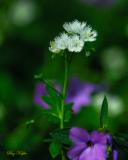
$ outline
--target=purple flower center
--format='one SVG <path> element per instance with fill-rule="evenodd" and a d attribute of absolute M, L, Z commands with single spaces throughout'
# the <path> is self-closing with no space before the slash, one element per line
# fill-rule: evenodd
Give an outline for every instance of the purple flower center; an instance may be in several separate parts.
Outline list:
<path fill-rule="evenodd" d="M 92 147 L 94 145 L 92 141 L 90 139 L 87 143 L 88 148 L 89 147 Z"/>

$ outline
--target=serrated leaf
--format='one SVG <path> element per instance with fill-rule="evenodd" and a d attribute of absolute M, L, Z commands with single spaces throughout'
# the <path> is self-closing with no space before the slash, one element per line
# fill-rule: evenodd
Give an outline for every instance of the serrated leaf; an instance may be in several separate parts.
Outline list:
<path fill-rule="evenodd" d="M 53 159 L 54 158 L 55 158 L 60 154 L 61 150 L 61 144 L 57 142 L 52 142 L 49 147 L 49 151 Z"/>
<path fill-rule="evenodd" d="M 100 120 L 100 127 L 102 128 L 106 128 L 107 127 L 108 113 L 108 104 L 106 96 L 105 96 L 103 100 L 101 109 Z"/>
<path fill-rule="evenodd" d="M 70 119 L 72 115 L 72 109 L 73 103 L 69 103 L 71 104 L 66 104 L 65 107 L 64 120 L 65 122 L 69 122 Z"/>

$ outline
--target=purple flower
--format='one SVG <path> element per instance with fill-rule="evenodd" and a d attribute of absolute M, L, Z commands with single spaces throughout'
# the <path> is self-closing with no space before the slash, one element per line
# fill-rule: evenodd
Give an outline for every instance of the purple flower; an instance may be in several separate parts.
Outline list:
<path fill-rule="evenodd" d="M 40 82 L 38 83 L 37 84 L 35 88 L 34 97 L 34 103 L 39 106 L 43 107 L 45 109 L 49 109 L 50 107 L 42 98 L 42 96 L 46 96 L 47 95 L 47 91 L 46 86 L 44 83 Z M 56 84 L 55 83 L 54 87 L 59 93 L 61 89 L 60 85 Z"/>
<path fill-rule="evenodd" d="M 69 82 L 68 87 L 67 96 L 65 100 L 65 103 L 73 103 L 72 109 L 74 113 L 75 113 L 79 112 L 82 107 L 85 106 L 89 105 L 91 102 L 91 96 L 94 91 L 98 91 L 99 89 L 99 87 L 93 84 L 89 83 L 82 82 L 77 78 L 72 78 Z M 48 104 L 45 103 L 41 97 L 47 95 L 47 91 L 46 88 L 44 84 L 40 82 L 39 84 L 38 82 L 35 88 L 34 98 L 34 102 L 35 104 L 40 106 L 46 109 L 50 108 L 49 107 Z M 54 87 L 56 90 L 60 92 L 61 90 L 61 86 L 59 84 L 55 84 Z"/>
<path fill-rule="evenodd" d="M 113 150 L 113 160 L 118 160 L 118 154 L 117 150 Z"/>
<path fill-rule="evenodd" d="M 43 101 L 41 97 L 47 94 L 46 88 L 44 84 L 40 82 L 40 83 L 37 84 L 35 90 L 34 98 L 34 102 L 35 104 L 40 106 L 46 109 L 50 108 L 49 107 L 48 104 Z"/>
<path fill-rule="evenodd" d="M 99 131 L 94 131 L 91 133 L 90 134 L 85 130 L 81 128 L 72 128 L 70 131 L 70 139 L 72 140 L 73 144 L 72 148 L 69 150 L 68 154 L 68 158 L 72 160 L 106 160 L 107 156 L 107 144 L 110 143 L 111 139 L 109 135 L 105 133 L 97 132 Z"/>
<path fill-rule="evenodd" d="M 72 78 L 69 82 L 68 91 L 66 99 L 66 103 L 73 103 L 73 105 L 72 109 L 74 113 L 80 112 L 78 111 L 82 108 L 81 107 L 89 105 L 91 102 L 91 97 L 92 93 L 98 89 L 99 88 L 95 85 L 90 83 L 80 82 L 81 81 L 77 78 Z"/>

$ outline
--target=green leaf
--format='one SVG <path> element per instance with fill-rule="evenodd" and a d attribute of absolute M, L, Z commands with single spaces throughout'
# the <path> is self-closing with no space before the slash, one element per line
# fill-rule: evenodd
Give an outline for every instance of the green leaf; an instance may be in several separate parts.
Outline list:
<path fill-rule="evenodd" d="M 27 129 L 28 128 L 36 122 L 32 119 L 32 120 L 27 121 L 26 124 Z"/>
<path fill-rule="evenodd" d="M 108 113 L 108 104 L 106 96 L 105 96 L 103 100 L 101 109 L 100 120 L 100 127 L 102 128 L 106 128 L 107 127 Z"/>
<path fill-rule="evenodd" d="M 44 116 L 50 123 L 57 124 L 60 122 L 59 116 L 56 112 L 55 113 L 53 109 L 48 109 L 43 111 L 44 115 Z"/>
<path fill-rule="evenodd" d="M 128 141 L 128 133 L 117 133 L 116 136 L 121 137 L 126 140 Z"/>
<path fill-rule="evenodd" d="M 52 158 L 55 158 L 60 154 L 61 150 L 61 144 L 57 142 L 52 142 L 50 145 L 49 149 L 50 155 L 51 153 Z"/>
<path fill-rule="evenodd" d="M 60 122 L 60 120 L 58 112 L 58 106 L 57 102 L 54 101 L 58 101 L 54 99 L 49 96 L 42 96 L 42 98 L 50 107 L 50 109 L 44 110 L 44 114 L 46 115 L 49 122 L 52 123 L 56 124 Z"/>
<path fill-rule="evenodd" d="M 114 134 L 113 137 L 113 142 L 115 145 L 116 146 L 120 149 L 122 149 L 128 152 L 128 148 L 127 150 L 128 146 L 128 134 L 126 133 L 116 133 L 118 134 Z"/>
<path fill-rule="evenodd" d="M 48 94 L 52 96 L 55 95 L 57 95 L 62 98 L 62 97 L 61 93 L 57 91 L 54 87 L 54 83 L 53 83 L 49 80 L 44 79 L 43 75 L 41 74 L 37 75 L 35 75 L 34 78 L 39 80 L 45 84 L 47 88 Z"/>
<path fill-rule="evenodd" d="M 72 115 L 72 109 L 73 103 L 68 103 L 70 104 L 66 104 L 65 107 L 64 120 L 65 122 L 69 122 L 70 119 Z"/>
<path fill-rule="evenodd" d="M 53 104 L 51 97 L 47 96 L 42 96 L 43 101 L 47 103 L 49 106 L 50 104 L 50 108 Z"/>
<path fill-rule="evenodd" d="M 47 90 L 48 94 L 51 98 L 53 102 L 53 104 L 58 104 L 59 105 L 62 98 L 57 90 L 52 88 L 48 86 L 47 85 Z"/>
<path fill-rule="evenodd" d="M 49 143 L 53 141 L 53 139 L 44 139 L 43 142 L 45 143 Z"/>
<path fill-rule="evenodd" d="M 33 76 L 35 77 L 33 78 L 40 80 L 42 78 L 42 74 L 38 74 Z"/>
<path fill-rule="evenodd" d="M 63 130 L 58 129 L 56 130 L 50 134 L 52 138 L 56 141 L 60 142 L 61 144 L 70 145 L 71 143 L 70 139 L 69 138 L 69 131 L 67 129 L 63 129 Z"/>
<path fill-rule="evenodd" d="M 60 101 L 58 97 L 56 97 L 58 96 L 54 94 L 54 97 L 50 95 L 46 96 L 42 96 L 43 101 L 47 103 L 50 107 L 50 109 L 56 108 L 57 110 L 57 106 L 61 105 L 60 104 Z M 53 95 L 53 92 L 52 93 Z"/>
<path fill-rule="evenodd" d="M 58 97 L 58 91 L 48 86 L 47 85 L 47 90 L 49 95 L 54 98 L 56 98 L 57 95 Z"/>

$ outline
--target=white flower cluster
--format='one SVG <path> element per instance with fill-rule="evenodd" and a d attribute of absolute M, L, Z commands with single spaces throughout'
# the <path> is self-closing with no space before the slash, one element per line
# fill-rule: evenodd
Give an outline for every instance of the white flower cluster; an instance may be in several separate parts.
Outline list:
<path fill-rule="evenodd" d="M 82 23 L 77 20 L 74 21 L 69 23 L 65 23 L 63 26 L 66 32 L 63 33 L 59 36 L 54 39 L 54 41 L 51 41 L 50 44 L 49 50 L 54 53 L 58 53 L 66 49 L 70 52 L 81 52 L 84 46 L 85 42 L 91 42 L 95 41 L 97 36 L 97 32 L 95 31 L 89 26 L 84 22 L 82 22 Z"/>

